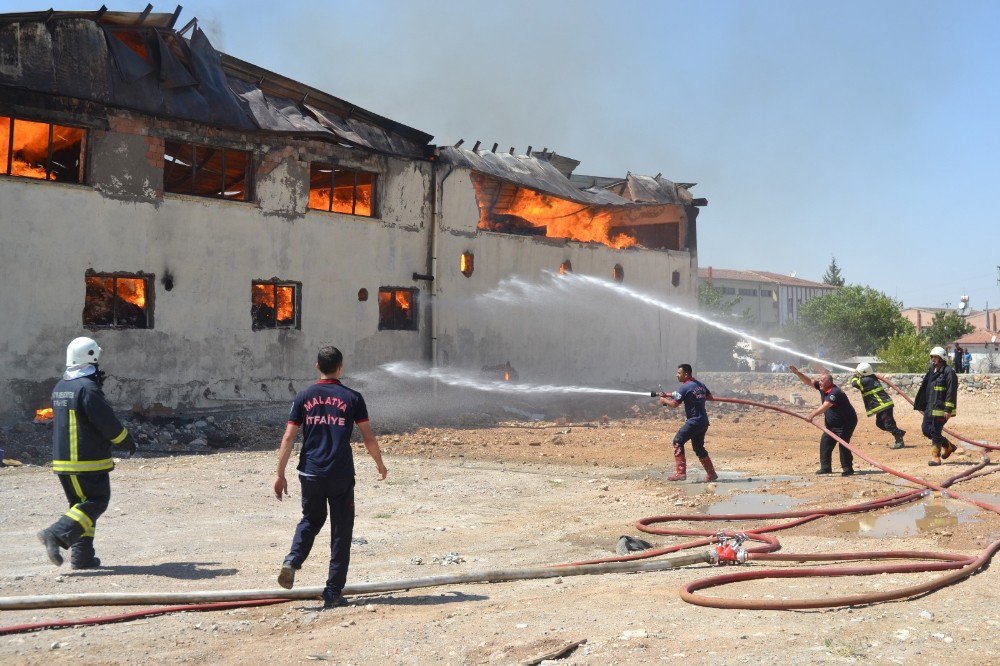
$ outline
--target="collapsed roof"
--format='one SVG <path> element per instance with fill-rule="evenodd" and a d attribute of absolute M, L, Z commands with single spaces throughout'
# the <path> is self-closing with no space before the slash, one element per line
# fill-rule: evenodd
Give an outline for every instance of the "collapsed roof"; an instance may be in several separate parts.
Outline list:
<path fill-rule="evenodd" d="M 238 130 L 298 134 L 393 154 L 420 158 L 432 136 L 355 106 L 323 92 L 216 51 L 203 31 L 193 24 L 190 40 L 173 28 L 180 9 L 171 14 L 109 12 L 102 9 L 95 12 L 40 12 L 0 15 L 0 88 L 16 89 L 94 102 L 99 104 Z"/>

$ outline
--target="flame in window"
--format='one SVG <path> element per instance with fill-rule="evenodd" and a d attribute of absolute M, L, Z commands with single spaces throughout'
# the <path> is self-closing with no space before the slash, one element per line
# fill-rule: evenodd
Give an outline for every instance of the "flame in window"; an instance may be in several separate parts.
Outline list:
<path fill-rule="evenodd" d="M 49 407 L 36 410 L 35 414 L 34 423 L 43 423 L 52 420 L 54 417 L 54 413 L 53 408 Z"/>
<path fill-rule="evenodd" d="M 49 162 L 50 124 L 13 118 L 13 137 L 11 141 L 12 118 L 0 116 L 0 173 L 7 173 L 7 163 L 10 158 L 10 175 L 39 179 L 79 181 L 79 166 L 84 130 L 51 124 L 51 138 L 52 160 Z"/>
<path fill-rule="evenodd" d="M 412 296 L 411 292 L 403 290 L 397 290 L 394 294 L 396 304 L 404 314 L 408 314 L 412 305 Z"/>

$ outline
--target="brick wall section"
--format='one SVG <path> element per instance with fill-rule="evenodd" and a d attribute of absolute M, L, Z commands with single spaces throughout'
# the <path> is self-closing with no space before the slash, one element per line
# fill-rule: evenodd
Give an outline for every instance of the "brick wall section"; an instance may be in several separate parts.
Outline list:
<path fill-rule="evenodd" d="M 256 171 L 258 176 L 262 177 L 267 175 L 277 167 L 281 163 L 291 158 L 299 159 L 298 149 L 293 146 L 286 146 L 281 148 L 269 151 L 262 156 Z"/>

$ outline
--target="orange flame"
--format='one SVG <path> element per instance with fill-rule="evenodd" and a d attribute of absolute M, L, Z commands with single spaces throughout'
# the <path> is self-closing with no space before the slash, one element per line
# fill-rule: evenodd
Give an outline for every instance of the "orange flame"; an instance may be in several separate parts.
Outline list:
<path fill-rule="evenodd" d="M 477 228 L 503 232 L 505 224 L 493 219 L 493 215 L 512 216 L 537 229 L 545 229 L 545 237 L 564 238 L 585 242 L 597 242 L 618 249 L 636 246 L 638 242 L 634 236 L 624 232 L 617 232 L 612 229 L 615 216 L 612 208 L 583 204 L 519 187 L 515 189 L 512 196 L 502 204 L 494 204 L 500 197 L 492 197 L 486 192 L 490 188 L 499 186 L 501 190 L 509 186 L 490 181 L 478 174 L 473 174 L 473 182 L 480 208 L 481 218 Z"/>
<path fill-rule="evenodd" d="M 52 420 L 54 417 L 54 413 L 53 408 L 49 407 L 36 410 L 35 414 L 34 423 L 43 423 Z"/>
<path fill-rule="evenodd" d="M 46 167 L 49 151 L 49 124 L 19 119 L 14 119 L 13 130 L 13 150 L 11 156 L 11 168 L 10 175 L 39 179 L 46 179 Z M 53 153 L 83 142 L 83 130 L 53 125 L 52 140 Z M 8 145 L 11 128 L 11 119 L 7 117 L 0 117 L 0 170 L 5 172 L 8 158 Z M 48 178 L 55 178 L 50 173 Z"/>
<path fill-rule="evenodd" d="M 504 374 L 504 380 L 509 382 L 510 380 L 510 372 L 508 371 L 507 370 Z"/>
<path fill-rule="evenodd" d="M 120 299 L 144 309 L 146 305 L 146 280 L 139 278 L 125 278 L 119 277 L 117 280 L 117 294 Z"/>
<path fill-rule="evenodd" d="M 395 292 L 394 297 L 397 305 L 404 313 L 408 313 L 411 308 L 411 292 L 403 290 L 399 290 Z"/>
<path fill-rule="evenodd" d="M 294 313 L 294 286 L 278 286 L 276 290 L 272 284 L 253 284 L 252 289 L 252 305 L 257 306 L 265 306 L 274 310 L 277 323 L 284 324 L 293 321 Z M 275 290 L 277 294 L 277 305 L 275 301 Z"/>

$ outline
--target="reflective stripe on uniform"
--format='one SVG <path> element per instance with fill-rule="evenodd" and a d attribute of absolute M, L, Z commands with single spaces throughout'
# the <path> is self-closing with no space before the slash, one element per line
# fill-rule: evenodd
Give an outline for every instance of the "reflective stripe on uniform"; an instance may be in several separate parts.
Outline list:
<path fill-rule="evenodd" d="M 894 406 L 894 403 L 890 401 L 891 402 L 884 403 L 872 408 L 866 412 L 866 416 L 871 416 L 887 409 Z"/>
<path fill-rule="evenodd" d="M 65 515 L 79 523 L 83 528 L 83 536 L 93 536 L 95 532 L 93 521 L 83 512 L 74 505 Z"/>
<path fill-rule="evenodd" d="M 946 391 L 946 387 L 942 386 L 935 386 L 934 385 L 933 390 L 938 391 Z"/>
<path fill-rule="evenodd" d="M 74 462 L 78 460 L 78 430 L 75 409 L 69 409 L 69 426 L 70 460 Z"/>
<path fill-rule="evenodd" d="M 112 445 L 116 445 L 122 442 L 128 435 L 127 429 L 123 427 L 123 429 L 119 435 L 114 438 L 115 439 L 110 440 Z"/>
<path fill-rule="evenodd" d="M 931 413 L 933 416 L 937 417 L 950 416 L 954 414 L 949 410 L 933 409 Z"/>
<path fill-rule="evenodd" d="M 86 502 L 86 497 L 79 482 L 78 476 L 74 475 L 70 475 L 69 477 L 72 485 L 78 497 L 81 502 Z"/>
<path fill-rule="evenodd" d="M 53 471 L 57 473 L 68 473 L 70 474 L 77 473 L 107 471 L 113 469 L 114 465 L 113 459 L 109 458 L 107 459 L 88 461 L 73 461 L 53 460 Z"/>

